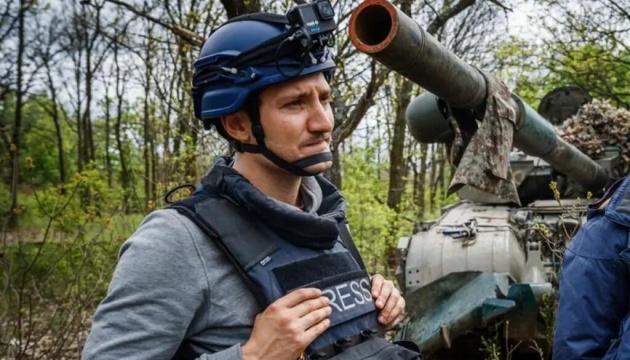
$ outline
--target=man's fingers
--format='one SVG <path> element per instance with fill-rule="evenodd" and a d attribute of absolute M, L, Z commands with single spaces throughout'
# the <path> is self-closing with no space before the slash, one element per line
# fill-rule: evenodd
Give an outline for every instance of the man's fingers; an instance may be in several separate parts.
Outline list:
<path fill-rule="evenodd" d="M 304 332 L 304 335 L 307 340 L 307 344 L 309 344 L 313 342 L 316 338 L 327 330 L 330 326 L 330 318 L 326 318 L 321 321 L 320 322 L 315 324 L 309 328 Z"/>
<path fill-rule="evenodd" d="M 318 310 L 327 307 L 331 301 L 325 296 L 319 296 L 321 297 L 306 300 L 294 306 L 292 310 L 294 312 L 295 316 L 299 318 L 303 317 L 308 314 L 314 312 Z"/>
<path fill-rule="evenodd" d="M 399 318 L 404 311 L 406 303 L 403 297 L 398 294 L 397 290 L 394 290 L 394 292 L 387 303 L 385 307 L 379 315 L 379 322 L 385 325 L 389 326 L 393 326 Z"/>
<path fill-rule="evenodd" d="M 381 314 L 390 314 L 399 304 L 399 300 L 403 297 L 400 297 L 398 290 L 392 287 L 390 295 L 387 301 L 382 309 Z"/>
<path fill-rule="evenodd" d="M 301 317 L 300 321 L 304 329 L 308 329 L 316 325 L 326 319 L 329 318 L 332 312 L 332 308 L 329 306 L 324 307 L 308 313 Z"/>
<path fill-rule="evenodd" d="M 403 297 L 401 296 L 398 301 L 398 303 L 391 315 L 391 326 L 395 325 L 402 320 L 402 316 L 404 313 L 406 305 L 406 303 Z"/>
<path fill-rule="evenodd" d="M 380 294 L 382 286 L 383 286 L 384 279 L 381 275 L 377 274 L 371 278 L 371 281 L 372 295 L 374 299 L 378 298 Z"/>
<path fill-rule="evenodd" d="M 269 307 L 282 308 L 292 308 L 299 304 L 310 299 L 314 299 L 318 298 L 322 296 L 321 290 L 314 288 L 303 288 L 291 292 L 272 303 Z"/>
<path fill-rule="evenodd" d="M 390 281 L 384 281 L 379 294 L 378 298 L 376 298 L 376 302 L 375 303 L 376 307 L 380 309 L 384 309 L 384 308 L 387 303 L 394 288 L 393 283 Z"/>

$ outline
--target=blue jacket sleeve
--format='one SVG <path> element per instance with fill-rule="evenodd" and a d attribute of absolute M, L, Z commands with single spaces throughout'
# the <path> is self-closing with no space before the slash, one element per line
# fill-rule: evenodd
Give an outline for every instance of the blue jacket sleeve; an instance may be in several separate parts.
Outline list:
<path fill-rule="evenodd" d="M 604 216 L 598 216 L 588 221 L 578 233 L 565 254 L 561 276 L 559 295 L 560 298 L 556 321 L 556 329 L 553 352 L 553 360 L 592 359 L 602 359 L 615 340 L 619 337 L 620 325 L 627 314 L 629 297 L 628 266 L 618 254 L 628 246 L 628 228 L 613 222 Z"/>

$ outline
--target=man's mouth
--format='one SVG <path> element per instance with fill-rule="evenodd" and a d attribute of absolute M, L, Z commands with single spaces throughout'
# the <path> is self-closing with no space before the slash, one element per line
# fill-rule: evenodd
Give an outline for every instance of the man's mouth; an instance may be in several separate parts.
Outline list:
<path fill-rule="evenodd" d="M 303 145 L 304 147 L 308 147 L 320 145 L 323 143 L 324 143 L 328 144 L 329 140 L 329 138 L 319 138 L 310 141 Z"/>

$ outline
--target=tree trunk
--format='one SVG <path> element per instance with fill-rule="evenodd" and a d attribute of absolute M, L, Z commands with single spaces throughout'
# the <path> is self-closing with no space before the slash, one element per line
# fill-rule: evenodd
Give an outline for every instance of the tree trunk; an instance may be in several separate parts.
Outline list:
<path fill-rule="evenodd" d="M 82 118 L 84 133 L 83 139 L 84 143 L 82 148 L 83 152 L 83 158 L 86 163 L 88 163 L 94 160 L 94 145 L 92 131 L 91 114 L 92 90 L 94 71 L 92 64 L 92 50 L 89 43 L 88 30 L 86 26 L 84 36 L 86 41 L 85 46 L 85 84 L 85 107 Z"/>
<path fill-rule="evenodd" d="M 150 117 L 149 100 L 151 89 L 151 84 L 152 66 L 151 59 L 152 41 L 148 40 L 146 45 L 145 68 L 146 66 L 145 77 L 145 88 L 143 110 L 143 135 L 144 139 L 143 144 L 144 172 L 144 180 L 145 206 L 154 199 L 152 197 L 153 192 L 152 187 L 153 182 L 151 166 L 152 154 L 152 138 L 150 122 Z M 151 30 L 149 29 L 149 40 L 151 38 Z"/>
<path fill-rule="evenodd" d="M 396 105 L 395 107 L 396 111 L 393 132 L 392 141 L 390 145 L 390 158 L 389 181 L 387 204 L 389 208 L 398 211 L 405 185 L 406 165 L 404 159 L 404 149 L 406 125 L 405 116 L 405 111 L 411 97 L 412 83 L 407 79 L 397 74 L 394 78 L 395 85 L 398 90 Z M 411 17 L 411 1 L 403 0 L 400 6 L 402 12 Z M 400 87 L 397 86 L 400 81 Z"/>
<path fill-rule="evenodd" d="M 114 59 L 116 70 L 116 84 L 117 110 L 115 129 L 115 133 L 117 148 L 119 153 L 121 172 L 121 184 L 123 191 L 123 201 L 122 206 L 125 213 L 129 212 L 129 203 L 131 187 L 130 176 L 127 161 L 125 148 L 123 144 L 122 131 L 121 132 L 123 117 L 123 105 L 124 101 L 123 97 L 124 93 L 124 81 L 121 71 L 118 56 L 118 50 L 117 46 L 114 46 Z"/>
<path fill-rule="evenodd" d="M 437 193 L 438 175 L 439 177 L 438 170 L 438 144 L 431 144 L 430 148 L 431 154 L 431 162 L 429 178 L 430 178 L 430 211 L 433 212 L 436 210 Z"/>
<path fill-rule="evenodd" d="M 10 126 L 7 121 L 7 108 L 1 110 L 0 113 L 0 133 L 0 137 L 2 140 L 4 147 L 0 147 L 0 151 L 1 151 L 10 155 L 11 143 L 12 143 L 11 139 L 12 133 L 9 133 Z M 1 181 L 9 186 L 11 185 L 12 169 L 12 162 L 8 161 L 6 168 L 1 169 L 0 177 L 0 181 Z M 8 88 L 3 88 L 0 94 L 0 98 L 3 104 L 9 104 L 9 96 L 10 92 Z M 6 214 L 0 214 L 4 216 Z"/>
<path fill-rule="evenodd" d="M 95 157 L 94 154 L 95 152 L 92 131 L 91 114 L 92 90 L 93 74 L 90 63 L 90 51 L 86 51 L 86 73 L 85 77 L 86 85 L 85 96 L 86 94 L 85 109 L 82 117 L 84 133 L 83 139 L 84 141 L 83 150 L 84 152 L 83 157 L 86 163 L 93 161 Z"/>
<path fill-rule="evenodd" d="M 183 43 L 180 43 L 179 50 L 181 66 L 181 78 L 182 83 L 180 87 L 182 91 L 181 98 L 181 110 L 182 118 L 181 127 L 182 131 L 190 137 L 190 142 L 184 142 L 184 146 L 180 148 L 181 154 L 185 160 L 184 163 L 184 173 L 186 177 L 185 181 L 192 181 L 197 178 L 195 156 L 198 137 L 198 132 L 195 125 L 196 121 L 191 110 L 193 106 L 189 93 L 190 85 L 192 82 L 191 62 L 189 58 L 190 55 Z"/>
<path fill-rule="evenodd" d="M 119 154 L 121 170 L 121 185 L 123 189 L 123 208 L 126 214 L 128 212 L 128 208 L 130 195 L 130 190 L 129 172 L 127 167 L 127 163 L 124 146 L 123 147 L 122 130 L 121 132 L 123 113 L 122 115 L 123 107 L 123 103 L 122 94 L 117 97 L 117 109 L 118 113 L 116 118 L 115 131 L 116 141 L 117 147 Z"/>
<path fill-rule="evenodd" d="M 445 173 L 444 169 L 446 160 L 445 153 L 445 149 L 443 144 L 436 144 L 435 148 L 436 154 L 436 172 L 434 188 L 432 196 L 434 197 L 434 210 L 437 210 L 438 203 L 437 194 L 441 194 L 443 198 L 445 197 L 444 184 L 444 179 Z"/>
<path fill-rule="evenodd" d="M 63 183 L 66 181 L 65 164 L 64 148 L 63 141 L 63 136 L 61 128 L 59 110 L 57 101 L 56 90 L 54 83 L 52 79 L 51 70 L 48 63 L 46 65 L 48 83 L 51 94 L 52 107 L 51 112 L 52 117 L 54 122 L 56 139 L 57 139 L 58 162 L 59 170 L 59 182 Z"/>
<path fill-rule="evenodd" d="M 425 204 L 425 193 L 426 185 L 425 181 L 426 177 L 426 164 L 428 149 L 428 144 L 420 143 L 420 157 L 415 169 L 414 184 L 414 198 L 417 211 L 417 220 L 424 220 Z"/>
<path fill-rule="evenodd" d="M 338 188 L 336 189 L 342 189 L 342 176 L 341 172 L 342 166 L 341 162 L 340 149 L 338 149 L 333 152 L 333 162 L 331 168 L 324 173 L 324 176 L 333 184 Z"/>
<path fill-rule="evenodd" d="M 20 9 L 18 15 L 18 42 L 17 65 L 16 103 L 13 131 L 12 130 L 11 145 L 9 150 L 11 161 L 11 198 L 7 226 L 9 230 L 17 229 L 18 225 L 18 217 L 17 213 L 18 207 L 18 194 L 19 164 L 20 136 L 22 122 L 24 97 L 23 80 L 23 68 L 25 43 L 24 38 L 25 33 L 24 24 L 25 13 L 27 10 L 27 0 L 20 0 Z"/>
<path fill-rule="evenodd" d="M 167 99 L 160 99 L 167 104 L 165 112 L 164 117 L 167 121 L 164 123 L 163 136 L 163 144 L 164 154 L 163 159 L 168 160 L 173 153 L 176 154 L 175 147 L 175 139 L 173 133 L 173 130 L 171 122 L 171 117 L 174 111 L 172 101 L 170 97 Z M 175 87 L 175 76 L 171 76 L 170 84 L 169 85 L 168 94 L 173 94 Z M 163 173 L 159 181 L 165 181 Z M 173 152 L 171 152 L 171 145 L 173 145 Z"/>
<path fill-rule="evenodd" d="M 78 52 L 73 56 L 76 56 L 75 63 L 75 74 L 76 90 L 77 106 L 75 114 L 75 118 L 77 129 L 77 168 L 78 172 L 82 172 L 84 164 L 85 164 L 84 151 L 83 149 L 84 145 L 83 139 L 84 135 L 84 131 L 81 113 L 82 107 L 82 96 L 81 87 L 80 85 L 82 80 L 81 57 L 82 59 L 82 47 L 79 47 Z"/>
<path fill-rule="evenodd" d="M 105 162 L 108 186 L 112 189 L 113 183 L 113 168 L 111 155 L 109 150 L 111 145 L 110 143 L 111 137 L 111 99 L 109 93 L 108 86 L 106 86 L 105 103 Z"/>
<path fill-rule="evenodd" d="M 400 80 L 400 86 L 397 98 L 397 102 L 394 126 L 392 140 L 390 147 L 390 158 L 389 185 L 387 203 L 388 207 L 398 211 L 405 185 L 405 176 L 407 168 L 404 159 L 404 152 L 406 125 L 405 116 L 405 110 L 410 101 L 410 95 L 412 88 L 412 83 L 398 74 L 395 79 Z"/>
<path fill-rule="evenodd" d="M 453 167 L 449 164 L 448 159 L 448 151 L 446 147 L 446 145 L 442 145 L 443 158 L 444 158 L 443 166 L 443 170 L 444 174 L 442 182 L 443 193 L 446 195 L 449 185 L 454 173 L 454 171 Z"/>
<path fill-rule="evenodd" d="M 157 188 L 156 184 L 158 181 L 158 162 L 159 160 L 158 155 L 155 149 L 155 142 L 152 138 L 152 142 L 150 143 L 151 161 L 151 177 L 154 182 L 153 186 L 152 186 L 151 190 L 150 198 L 157 202 L 157 193 Z"/>
<path fill-rule="evenodd" d="M 177 120 L 176 129 L 173 134 L 173 152 L 174 156 L 180 156 L 182 153 L 182 145 L 185 132 L 185 128 L 184 119 L 182 116 L 178 116 Z"/>

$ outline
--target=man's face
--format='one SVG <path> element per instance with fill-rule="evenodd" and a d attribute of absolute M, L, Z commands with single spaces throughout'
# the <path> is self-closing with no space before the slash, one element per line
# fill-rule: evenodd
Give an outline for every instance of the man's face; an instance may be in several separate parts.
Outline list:
<path fill-rule="evenodd" d="M 289 162 L 293 162 L 315 154 L 329 152 L 331 138 L 334 122 L 330 101 L 330 88 L 322 73 L 299 78 L 285 83 L 270 86 L 260 93 L 260 118 L 265 134 L 265 143 L 267 148 Z M 332 161 L 311 165 L 306 170 L 313 173 L 322 172 L 331 167 Z"/>

